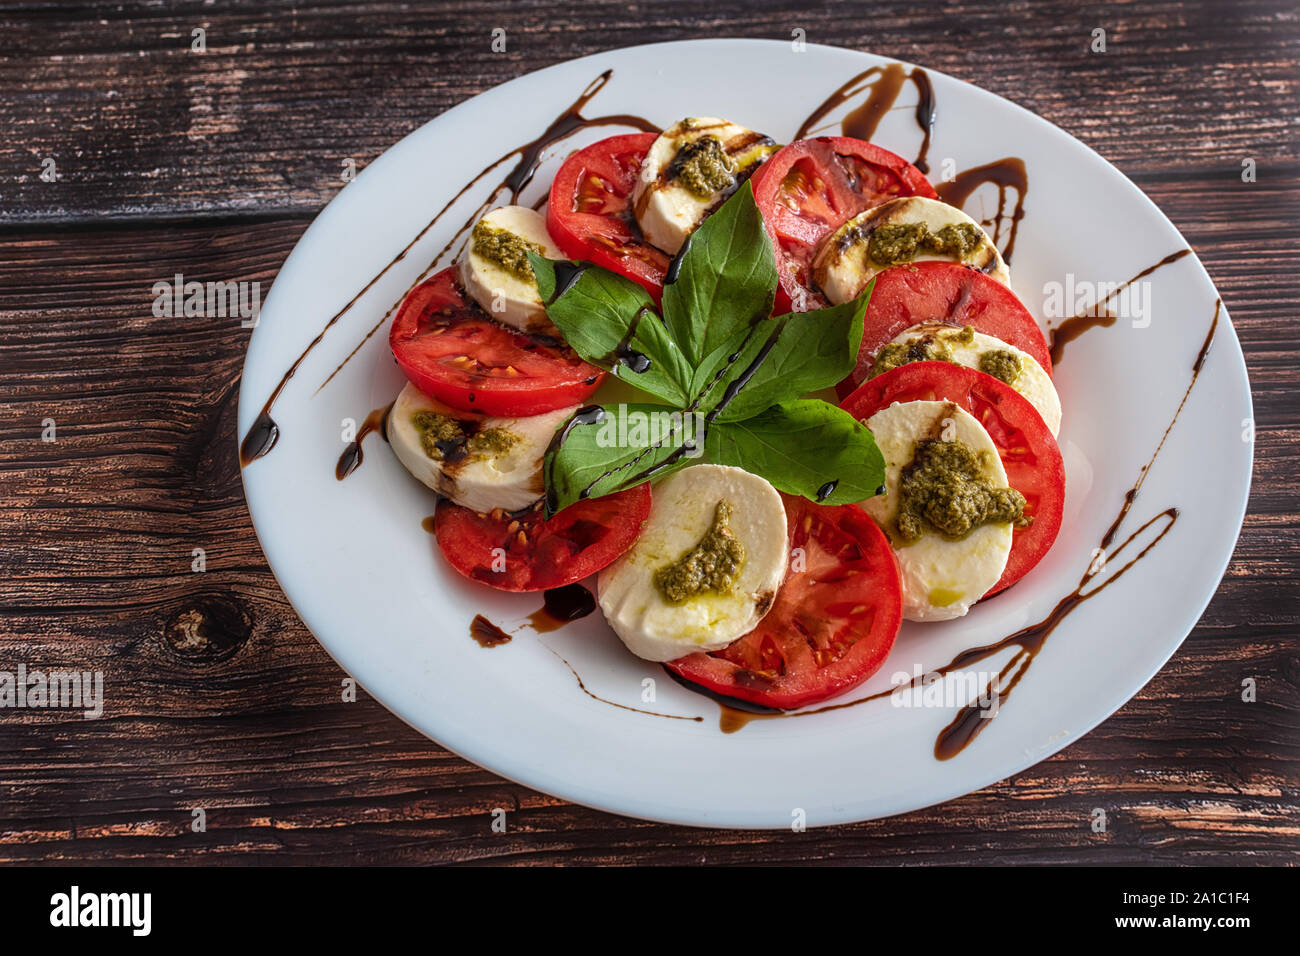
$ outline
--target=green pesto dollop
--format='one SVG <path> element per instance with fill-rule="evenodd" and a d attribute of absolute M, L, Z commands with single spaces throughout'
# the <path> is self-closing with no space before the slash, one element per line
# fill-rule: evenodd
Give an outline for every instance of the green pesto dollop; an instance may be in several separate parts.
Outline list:
<path fill-rule="evenodd" d="M 1023 369 L 1023 362 L 1020 355 L 1014 352 L 1006 350 L 990 350 L 980 354 L 979 365 L 980 370 L 999 379 L 1009 385 L 1013 385 L 1019 377 Z"/>
<path fill-rule="evenodd" d="M 933 361 L 956 362 L 949 344 L 970 345 L 974 340 L 974 328 L 968 325 L 959 330 L 945 331 L 932 331 L 902 343 L 890 343 L 882 347 L 873 362 L 872 378 L 905 364 L 922 361 Z"/>
<path fill-rule="evenodd" d="M 733 507 L 727 500 L 720 500 L 717 504 L 711 526 L 696 546 L 687 552 L 677 561 L 657 570 L 653 579 L 669 604 L 680 604 L 704 592 L 727 593 L 733 589 L 745 559 L 745 550 L 742 542 L 734 535 L 729 526 Z"/>
<path fill-rule="evenodd" d="M 949 346 L 938 336 L 925 335 L 904 343 L 890 343 L 881 348 L 874 361 L 872 373 L 873 377 L 903 365 L 921 361 L 936 361 L 953 362 L 953 356 Z"/>
<path fill-rule="evenodd" d="M 682 145 L 668 168 L 668 179 L 679 183 L 697 198 L 706 199 L 734 184 L 734 167 L 720 140 L 712 136 L 705 136 Z"/>
<path fill-rule="evenodd" d="M 492 428 L 470 433 L 459 420 L 428 410 L 419 410 L 412 415 L 412 423 L 419 433 L 422 448 L 428 457 L 437 461 L 453 460 L 457 461 L 476 460 L 491 455 L 499 455 L 508 451 L 519 439 L 517 435 L 500 428 Z"/>
<path fill-rule="evenodd" d="M 970 345 L 974 343 L 975 339 L 975 329 L 970 325 L 965 325 L 961 329 L 948 332 L 939 333 L 944 337 L 946 341 L 963 345 Z"/>
<path fill-rule="evenodd" d="M 925 238 L 928 234 L 928 227 L 922 223 L 887 224 L 879 226 L 871 232 L 868 242 L 868 258 L 876 265 L 885 267 L 913 260 L 918 253 Z"/>
<path fill-rule="evenodd" d="M 947 224 L 936 233 L 930 233 L 925 240 L 925 245 L 928 251 L 938 254 L 949 254 L 961 259 L 966 258 L 979 247 L 984 237 L 982 230 L 970 223 Z"/>
<path fill-rule="evenodd" d="M 473 253 L 495 263 L 522 280 L 531 281 L 535 278 L 526 254 L 531 251 L 539 255 L 545 255 L 544 247 L 507 230 L 493 226 L 480 219 L 474 226 L 471 237 Z"/>
<path fill-rule="evenodd" d="M 984 237 L 981 229 L 969 223 L 949 224 L 932 234 L 925 223 L 912 223 L 892 224 L 886 223 L 873 230 L 868 241 L 868 257 L 873 264 L 884 267 L 912 261 L 923 252 L 952 256 L 964 260 L 979 247 Z"/>
<path fill-rule="evenodd" d="M 949 540 L 960 540 L 977 528 L 987 524 L 1009 522 L 1022 526 L 1028 523 L 1024 516 L 1025 497 L 1015 489 L 994 487 L 983 474 L 980 455 L 960 440 L 923 439 L 917 441 L 912 462 L 902 469 L 899 486 L 900 505 L 895 524 L 898 537 L 904 545 L 916 542 L 926 530 L 933 530 Z"/>
<path fill-rule="evenodd" d="M 420 437 L 422 447 L 426 455 L 435 460 L 443 460 L 446 451 L 463 443 L 466 438 L 465 433 L 457 420 L 429 410 L 420 410 L 413 414 L 411 420 Z"/>
<path fill-rule="evenodd" d="M 472 456 L 476 457 L 501 455 L 509 451 L 519 440 L 518 435 L 501 428 L 490 428 L 478 432 L 471 436 L 467 444 L 468 449 Z"/>

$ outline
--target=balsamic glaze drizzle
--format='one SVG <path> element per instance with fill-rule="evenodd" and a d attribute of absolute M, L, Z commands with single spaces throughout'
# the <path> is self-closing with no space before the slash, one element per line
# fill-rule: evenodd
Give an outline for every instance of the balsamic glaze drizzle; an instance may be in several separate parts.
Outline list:
<path fill-rule="evenodd" d="M 554 631 L 571 622 L 587 616 L 596 609 L 596 601 L 591 592 L 580 584 L 575 583 L 561 587 L 546 590 L 542 607 L 528 616 L 529 627 L 538 634 Z M 510 641 L 520 630 L 506 631 L 479 613 L 471 622 L 470 634 L 482 647 L 494 647 Z M 436 532 L 431 516 L 421 523 L 427 531 Z"/>
<path fill-rule="evenodd" d="M 476 614 L 470 625 L 470 634 L 479 645 L 485 648 L 496 647 L 511 641 L 513 636 L 490 621 L 481 614 Z"/>
<path fill-rule="evenodd" d="M 590 267 L 590 263 L 565 260 L 559 260 L 552 263 L 555 275 L 555 287 L 552 294 L 544 304 L 548 307 L 553 304 L 573 287 Z"/>
<path fill-rule="evenodd" d="M 580 584 L 575 583 L 562 587 L 545 590 L 544 597 L 543 612 L 554 621 L 565 623 L 583 618 L 593 613 L 596 607 L 595 598 L 589 590 Z"/>
<path fill-rule="evenodd" d="M 1160 269 L 1190 254 L 1191 248 L 1185 248 L 1170 254 L 1118 286 L 1105 297 L 1062 323 L 1050 332 L 1050 356 L 1054 366 L 1060 363 L 1068 344 L 1093 328 L 1113 326 L 1118 318 L 1105 308 L 1113 299 L 1130 286 Z"/>
<path fill-rule="evenodd" d="M 1016 157 L 1007 157 L 1000 160 L 957 173 L 952 180 L 938 183 L 935 188 L 940 199 L 955 207 L 963 208 L 967 200 L 983 184 L 994 184 L 997 188 L 998 202 L 995 214 L 981 219 L 981 225 L 992 230 L 992 241 L 1000 248 L 1004 260 L 1009 264 L 1013 256 L 1019 225 L 1024 216 L 1024 207 L 1028 189 L 1027 171 L 1023 160 Z M 1006 210 L 1010 190 L 1015 190 L 1016 200 L 1010 214 Z M 1000 242 L 1005 228 L 1007 238 L 1004 245 Z"/>
<path fill-rule="evenodd" d="M 932 84 L 924 70 L 917 68 L 907 71 L 898 63 L 866 70 L 847 81 L 811 112 L 794 137 L 800 139 L 817 132 L 819 124 L 833 111 L 854 97 L 867 92 L 865 102 L 846 113 L 840 125 L 842 135 L 870 141 L 883 117 L 892 108 L 905 83 L 910 80 L 919 94 L 914 119 L 923 132 L 923 143 L 914 164 L 923 173 L 929 173 L 927 158 L 937 113 Z M 997 211 L 981 223 L 991 229 L 994 242 L 1000 245 L 1004 261 L 1011 262 L 1028 187 L 1024 161 L 1015 157 L 1007 158 L 958 173 L 952 181 L 937 184 L 936 191 L 942 200 L 960 208 L 981 185 L 990 183 L 998 187 Z M 1016 202 L 1008 214 L 1007 205 L 1011 189 L 1016 192 Z M 1007 239 L 1004 246 L 1000 242 L 1005 229 Z"/>
<path fill-rule="evenodd" d="M 574 583 L 561 587 L 547 590 L 544 594 L 543 606 L 528 617 L 531 628 L 538 633 L 545 633 L 556 630 L 566 624 L 590 615 L 596 608 L 595 596 L 582 584 Z"/>
<path fill-rule="evenodd" d="M 575 428 L 580 426 L 597 425 L 603 422 L 606 416 L 606 411 L 602 406 L 592 404 L 579 409 L 551 439 L 543 459 L 546 464 L 546 473 L 544 477 L 545 493 L 545 504 L 548 515 L 553 515 L 558 509 L 558 495 L 554 480 L 554 457 Z"/>
<path fill-rule="evenodd" d="M 543 644 L 567 667 L 577 682 L 579 689 L 590 698 L 616 708 L 660 718 L 698 722 L 703 722 L 704 718 L 700 716 L 691 716 L 667 714 L 634 707 L 600 697 L 587 688 L 581 677 L 566 658 L 561 655 L 548 645 Z"/>
<path fill-rule="evenodd" d="M 759 351 L 749 365 L 734 379 L 726 387 L 720 400 L 705 416 L 706 423 L 712 423 L 731 403 L 750 381 L 772 350 L 785 327 L 785 322 L 777 322 Z M 735 353 L 729 359 L 727 367 L 736 360 L 740 353 Z M 753 329 L 746 341 L 746 345 L 751 340 L 756 329 Z M 714 383 L 718 380 L 715 376 Z"/>
<path fill-rule="evenodd" d="M 469 190 L 499 166 L 517 157 L 517 163 L 421 273 L 317 389 L 327 385 L 385 323 L 413 287 L 429 275 L 464 237 L 477 219 L 499 201 L 504 191 L 514 203 L 535 175 L 545 149 L 584 128 L 623 125 L 655 133 L 661 130 L 641 117 L 620 114 L 586 119 L 580 112 L 608 82 L 613 72 L 607 69 L 535 139 L 504 154 L 469 181 L 359 292 L 331 317 L 282 376 L 239 446 L 242 467 L 273 450 L 280 431 L 271 414 L 274 404 L 304 361 L 337 322 L 409 252 Z M 1088 589 L 1100 572 L 1090 565 L 1071 594 L 1065 596 L 1045 619 L 994 643 L 965 650 L 933 673 L 944 674 L 980 661 L 1012 645 L 1020 649 L 998 676 L 999 704 L 1004 703 L 1056 626 L 1078 606 L 1120 578 L 1162 540 L 1178 519 L 1178 509 L 1171 507 L 1155 514 L 1108 554 L 1113 560 L 1147 530 L 1163 520 L 1157 534 L 1131 559 L 1094 588 Z M 932 85 L 924 70 L 892 64 L 867 70 L 846 82 L 809 114 L 795 137 L 806 138 L 826 115 L 855 95 L 869 90 L 866 101 L 846 115 L 841 125 L 844 135 L 869 140 L 909 79 L 919 92 L 915 117 L 924 137 L 915 165 L 924 173 L 936 114 Z M 998 210 L 986 221 L 997 243 L 1006 229 L 1005 260 L 1011 259 L 1027 193 L 1027 174 L 1022 160 L 1010 157 L 962 172 L 936 189 L 943 200 L 959 207 L 984 183 L 998 186 Z M 1215 314 L 1182 399 L 1150 460 L 1144 465 L 1101 543 L 1103 553 L 1110 547 L 1194 387 L 1216 332 L 1221 303 L 1216 303 Z M 935 757 L 946 760 L 960 752 L 991 722 L 976 702 L 962 709 L 935 741 Z M 737 700 L 722 700 L 724 730 L 735 731 L 749 719 L 800 717 L 851 707 L 892 695 L 897 687 L 858 700 L 790 713 L 762 711 L 741 713 Z M 1058 363 L 1067 343 L 1092 327 L 1114 324 L 1114 316 L 1078 316 L 1068 320 L 1052 332 L 1052 359 Z M 711 421 L 740 392 L 776 342 L 775 331 L 742 375 L 731 383 L 707 418 Z M 386 410 L 381 410 L 378 424 L 363 428 L 336 465 L 336 477 L 344 478 L 362 461 L 361 440 L 371 431 L 382 428 Z M 599 405 L 582 408 L 552 440 L 550 451 L 557 450 L 576 426 L 601 423 L 607 414 Z M 477 614 L 470 631 L 486 647 L 510 641 L 510 635 Z M 668 719 L 700 721 L 704 718 L 655 713 L 610 701 L 591 693 L 568 661 L 558 655 L 586 694 L 611 706 Z M 649 359 L 629 347 L 636 322 L 615 356 L 637 372 L 649 368 Z M 557 286 L 552 301 L 576 282 L 587 266 L 557 263 Z M 635 477 L 647 479 L 693 449 L 688 445 Z M 1191 252 L 1180 249 L 1127 282 L 1121 289 Z M 681 252 L 671 260 L 664 282 L 672 283 L 679 277 Z M 689 411 L 695 410 L 726 371 L 724 365 Z M 556 496 L 548 474 L 546 507 L 553 512 Z M 832 494 L 837 482 L 831 481 L 818 490 L 819 501 Z M 1015 204 L 1009 216 L 1006 207 L 1010 190 L 1017 192 Z M 614 471 L 634 464 L 654 449 L 649 448 Z M 584 498 L 606 475 L 600 476 L 581 493 Z M 552 592 L 547 592 L 545 613 L 551 614 Z M 729 357 L 729 364 L 736 362 L 743 349 Z M 742 720 L 728 720 L 728 715 L 741 714 Z"/>
<path fill-rule="evenodd" d="M 937 114 L 932 85 L 926 72 L 918 66 L 907 72 L 901 64 L 888 64 L 882 67 L 872 67 L 847 81 L 809 114 L 795 135 L 795 139 L 803 139 L 817 131 L 817 125 L 832 111 L 865 91 L 870 91 L 862 105 L 850 111 L 841 122 L 842 135 L 870 141 L 883 117 L 893 105 L 906 82 L 910 80 L 919 94 L 914 117 L 923 134 L 923 142 L 914 164 L 922 173 L 928 173 L 927 155 Z"/>
<path fill-rule="evenodd" d="M 364 459 L 362 446 L 365 438 L 373 432 L 378 431 L 386 443 L 388 441 L 387 426 L 388 416 L 395 403 L 390 402 L 387 406 L 370 412 L 357 432 L 354 440 L 346 446 L 336 465 L 335 474 L 337 480 L 342 481 L 360 465 Z"/>
<path fill-rule="evenodd" d="M 666 286 L 674 283 L 678 280 L 683 259 L 689 248 L 694 234 L 690 233 L 686 238 L 679 250 L 672 258 L 665 273 L 664 284 Z"/>
<path fill-rule="evenodd" d="M 615 114 L 587 119 L 580 112 L 610 80 L 613 70 L 605 70 L 535 139 L 511 150 L 486 167 L 467 183 L 432 217 L 394 258 L 330 319 L 290 366 L 274 389 L 241 442 L 240 461 L 243 467 L 270 452 L 278 440 L 279 428 L 271 415 L 274 404 L 302 363 L 332 328 L 374 285 L 406 256 L 460 199 L 494 170 L 517 157 L 517 162 L 457 231 L 429 265 L 395 301 L 358 344 L 317 388 L 317 392 L 328 384 L 386 322 L 411 290 L 428 276 L 466 235 L 480 216 L 497 204 L 505 193 L 511 203 L 517 203 L 522 191 L 532 180 L 547 148 L 583 129 L 611 126 L 626 126 L 649 132 L 661 132 L 660 128 L 642 117 L 626 114 Z"/>
<path fill-rule="evenodd" d="M 647 305 L 641 307 L 633 316 L 624 335 L 614 349 L 605 360 L 611 364 L 621 362 L 636 374 L 642 374 L 648 371 L 652 363 L 648 356 L 636 350 L 631 348 L 631 343 L 636 334 L 642 319 L 645 315 L 657 315 L 651 306 Z"/>
<path fill-rule="evenodd" d="M 934 748 L 935 759 L 951 759 L 971 743 L 998 715 L 1056 627 L 1078 606 L 1110 586 L 1141 560 L 1163 539 L 1180 517 L 1177 507 L 1168 507 L 1151 516 L 1117 546 L 1111 547 L 1168 437 L 1177 422 L 1204 365 L 1215 337 L 1222 303 L 1216 300 L 1212 321 L 1192 366 L 1192 375 L 1180 401 L 1152 455 L 1140 469 L 1134 485 L 1125 493 L 1120 509 L 1099 542 L 1104 562 L 1091 561 L 1074 590 L 1062 598 L 1045 618 L 998 641 L 964 650 L 946 663 L 904 684 L 855 700 L 801 711 L 764 713 L 741 713 L 742 703 L 730 698 L 723 701 L 720 725 L 724 732 L 734 732 L 753 719 L 799 718 L 854 707 L 888 697 L 942 675 L 966 668 L 1013 646 L 1019 649 L 997 677 L 995 687 L 986 688 L 977 700 L 960 709 L 955 718 L 937 736 Z M 1156 531 L 1140 550 L 1112 572 L 1107 573 L 1117 558 L 1126 553 L 1135 542 L 1153 527 Z M 997 709 L 986 711 L 981 702 L 992 699 L 997 701 Z M 1105 579 L 1093 584 L 1104 573 Z"/>

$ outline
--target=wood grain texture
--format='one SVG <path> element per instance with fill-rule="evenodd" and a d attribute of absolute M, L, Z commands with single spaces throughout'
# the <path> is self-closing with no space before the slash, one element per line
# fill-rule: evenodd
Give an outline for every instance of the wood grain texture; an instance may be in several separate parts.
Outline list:
<path fill-rule="evenodd" d="M 465 98 L 529 71 L 577 56 L 638 43 L 723 35 L 787 39 L 800 28 L 809 40 L 909 59 L 983 85 L 1060 125 L 1125 169 L 1168 173 L 1190 167 L 1238 170 L 1244 156 L 1271 167 L 1297 162 L 1293 101 L 1299 44 L 1294 3 L 1110 4 L 823 4 L 805 11 L 797 4 L 720 0 L 708 3 L 549 2 L 513 4 L 476 0 L 427 5 L 396 3 L 183 2 L 160 6 L 138 2 L 33 4 L 0 21 L 0 86 L 9 93 L 0 104 L 0 169 L 8 186 L 0 197 L 0 213 L 47 221 L 217 213 L 315 212 L 339 187 L 343 159 L 363 166 L 403 135 Z M 62 177 L 55 188 L 40 179 L 41 161 L 51 157 Z M 1107 53 L 1090 53 L 1091 31 L 1107 30 Z M 506 52 L 492 53 L 491 34 L 497 28 L 506 30 Z M 192 51 L 192 30 L 205 30 L 206 53 Z"/>
<path fill-rule="evenodd" d="M 1300 853 L 1297 759 L 1300 501 L 1300 339 L 1295 330 L 1300 308 L 1300 161 L 1294 127 L 1300 33 L 1293 4 L 973 5 L 847 4 L 802 13 L 794 3 L 547 3 L 511 5 L 473 1 L 441 4 L 108 3 L 0 5 L 0 276 L 0 669 L 27 665 L 104 670 L 106 714 L 93 722 L 55 711 L 0 711 L 0 861 L 491 863 L 885 862 L 1296 863 Z M 1133 177 L 1186 235 L 1218 284 L 1246 353 L 1256 400 L 1256 465 L 1249 514 L 1221 589 L 1176 657 L 1119 713 L 1062 753 L 977 794 L 898 818 L 799 834 L 692 830 L 634 821 L 580 808 L 505 781 L 438 748 L 370 700 L 340 703 L 341 671 L 307 632 L 276 585 L 251 529 L 235 461 L 235 403 L 247 335 L 236 319 L 152 317 L 150 285 L 168 275 L 270 281 L 315 212 L 337 191 L 342 158 L 364 163 L 438 112 L 507 78 L 578 55 L 641 42 L 723 34 L 787 38 L 795 26 L 820 41 L 916 60 L 1008 96 L 1077 135 Z M 1108 29 L 1108 54 L 1086 53 L 1092 28 Z M 492 808 L 510 810 L 507 834 L 490 832 Z M 190 29 L 206 29 L 208 53 L 190 53 Z M 507 53 L 490 53 L 490 30 L 507 29 Z M 1258 680 L 1258 702 L 1239 700 L 1244 677 Z M 1244 157 L 1256 159 L 1258 182 L 1240 182 Z M 194 547 L 206 549 L 207 572 L 190 573 Z M 190 832 L 193 809 L 206 809 L 207 833 Z M 47 156 L 63 178 L 49 184 L 38 177 Z M 1107 833 L 1089 829 L 1095 807 L 1107 811 Z M 56 420 L 57 441 L 41 441 L 44 418 Z"/>

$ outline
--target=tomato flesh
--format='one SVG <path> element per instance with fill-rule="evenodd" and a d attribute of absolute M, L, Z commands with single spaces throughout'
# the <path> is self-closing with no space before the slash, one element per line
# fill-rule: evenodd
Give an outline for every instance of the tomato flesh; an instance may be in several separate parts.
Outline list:
<path fill-rule="evenodd" d="M 888 150 L 850 137 L 817 137 L 801 140 L 782 148 L 757 170 L 752 179 L 755 198 L 775 250 L 780 278 L 774 313 L 819 308 L 829 304 L 813 284 L 811 266 L 821 240 L 851 218 L 889 199 L 914 195 L 937 199 L 933 186 L 915 166 Z"/>
<path fill-rule="evenodd" d="M 547 226 L 552 238 L 567 257 L 588 261 L 637 281 L 659 303 L 670 257 L 643 239 L 630 208 L 642 161 L 657 137 L 653 132 L 612 136 L 582 149 L 565 161 L 554 179 L 547 204 Z"/>
<path fill-rule="evenodd" d="M 957 326 L 970 325 L 978 332 L 990 335 L 1029 354 L 1051 375 L 1052 365 L 1047 341 L 1031 313 L 1006 285 L 977 270 L 954 262 L 924 261 L 891 267 L 877 274 L 864 319 L 864 332 L 856 368 L 840 387 L 841 398 L 870 377 L 874 359 L 879 350 L 901 333 L 917 324 L 937 322 Z"/>
<path fill-rule="evenodd" d="M 540 505 L 521 514 L 496 511 L 484 515 L 445 499 L 439 502 L 434 518 L 434 530 L 441 553 L 456 570 L 469 579 L 506 591 L 535 591 L 561 587 L 578 581 L 607 567 L 634 543 L 648 517 L 651 504 L 650 484 L 642 484 L 615 494 L 579 501 L 547 519 Z"/>
<path fill-rule="evenodd" d="M 1042 559 L 1053 544 L 1061 526 L 1065 492 L 1065 471 L 1058 445 L 1034 406 L 1010 386 L 983 372 L 949 363 L 926 361 L 901 366 L 868 381 L 846 398 L 840 407 L 864 423 L 877 412 L 895 402 L 949 400 L 971 414 L 985 427 L 997 448 L 1011 488 L 1020 491 L 1026 499 L 1025 515 L 1033 519 L 1027 526 L 1014 528 L 1011 554 L 1001 578 L 983 597 L 988 598 L 1018 581 Z"/>
<path fill-rule="evenodd" d="M 790 530 L 792 554 L 797 556 L 771 610 L 751 632 L 719 651 L 689 655 L 664 665 L 675 674 L 711 692 L 754 704 L 786 710 L 808 706 L 844 693 L 861 684 L 883 665 L 902 623 L 902 596 L 899 569 L 887 538 L 858 506 L 821 506 L 800 497 L 782 494 Z"/>
<path fill-rule="evenodd" d="M 439 272 L 414 288 L 402 303 L 390 329 L 390 346 L 407 379 L 425 394 L 459 410 L 499 416 L 530 416 L 580 403 L 598 387 L 607 374 L 584 361 L 562 341 L 516 331 L 489 318 L 463 295 L 454 266 Z"/>

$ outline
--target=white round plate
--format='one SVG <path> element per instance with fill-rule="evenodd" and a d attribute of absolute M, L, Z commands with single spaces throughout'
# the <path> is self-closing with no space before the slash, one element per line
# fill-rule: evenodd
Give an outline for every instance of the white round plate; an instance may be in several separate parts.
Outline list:
<path fill-rule="evenodd" d="M 504 777 L 576 803 L 647 819 L 708 826 L 786 828 L 802 813 L 811 827 L 910 811 L 982 788 L 1038 762 L 1088 732 L 1138 692 L 1190 632 L 1220 582 L 1242 522 L 1251 470 L 1249 385 L 1239 344 L 1225 312 L 1203 368 L 1118 537 L 1172 505 L 1181 517 L 1144 560 L 1061 623 L 995 720 L 955 759 L 936 760 L 933 744 L 957 707 L 898 708 L 890 698 L 803 719 L 755 721 L 734 734 L 720 732 L 718 705 L 671 682 L 660 668 L 629 655 L 598 614 L 540 636 L 524 625 L 541 596 L 503 594 L 461 579 L 440 557 L 420 521 L 434 509 L 434 496 L 407 475 L 377 435 L 365 442 L 365 463 L 343 482 L 334 478 L 346 424 L 390 403 L 402 383 L 381 328 L 324 388 L 320 385 L 427 266 L 498 179 L 490 175 L 344 314 L 291 378 L 271 412 L 281 431 L 277 446 L 242 472 L 250 510 L 270 565 L 299 615 L 332 656 L 377 699 L 440 744 Z M 586 57 L 516 79 L 449 110 L 390 148 L 332 201 L 302 238 L 275 280 L 249 348 L 240 394 L 239 427 L 243 436 L 286 369 L 334 314 L 400 251 L 457 191 L 489 163 L 538 134 L 607 68 L 614 72 L 583 114 L 638 114 L 664 126 L 686 115 L 720 115 L 788 143 L 808 113 L 851 76 L 886 61 L 854 51 L 773 41 L 708 40 L 637 47 Z M 992 642 L 1043 618 L 1075 586 L 1180 404 L 1216 308 L 1217 293 L 1199 261 L 1191 254 L 1151 274 L 1131 315 L 1074 341 L 1055 376 L 1065 413 L 1060 442 L 1068 472 L 1065 525 L 1047 558 L 1015 588 L 953 623 L 906 626 L 884 668 L 847 700 L 889 689 L 894 675 L 940 666 L 963 649 Z M 931 71 L 938 116 L 929 155 L 933 178 L 1014 155 L 1026 161 L 1029 188 L 1011 270 L 1014 287 L 1033 313 L 1042 316 L 1048 283 L 1121 282 L 1188 244 L 1159 210 L 1117 170 L 1066 133 L 1004 99 Z M 874 141 L 910 158 L 921 144 L 910 87 L 880 124 Z M 587 129 L 551 150 L 523 200 L 541 198 L 562 158 L 576 147 L 627 128 Z M 484 650 L 468 634 L 475 613 L 519 633 L 510 644 Z M 612 706 L 582 692 L 566 659 L 593 695 L 629 707 L 703 720 L 673 720 Z M 987 187 L 965 206 L 980 218 L 992 196 Z M 1009 649 L 977 668 L 1001 668 L 1014 653 Z"/>

